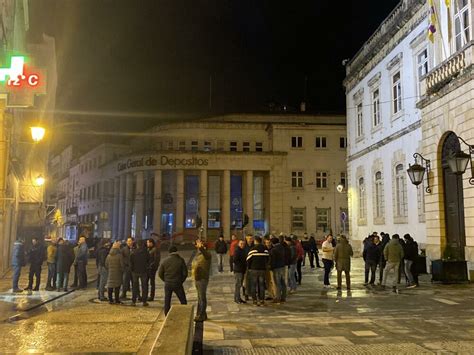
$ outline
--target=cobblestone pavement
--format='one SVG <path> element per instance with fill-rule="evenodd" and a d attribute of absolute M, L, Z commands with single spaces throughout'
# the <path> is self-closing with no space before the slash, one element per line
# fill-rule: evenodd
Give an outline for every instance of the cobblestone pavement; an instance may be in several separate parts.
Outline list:
<path fill-rule="evenodd" d="M 98 291 L 92 286 L 86 290 L 73 292 L 42 306 L 23 320 L 12 322 L 0 322 L 0 354 L 7 353 L 87 353 L 91 352 L 112 353 L 136 353 L 145 340 L 150 330 L 159 328 L 164 318 L 162 314 L 163 300 L 163 283 L 157 279 L 157 293 L 154 302 L 150 302 L 150 307 L 144 307 L 140 305 L 132 306 L 130 300 L 124 302 L 124 305 L 110 305 L 106 302 L 100 302 L 96 299 Z M 191 251 L 185 251 L 180 254 L 187 260 L 191 255 Z M 185 285 L 185 289 L 191 287 L 190 277 Z M 191 297 L 188 302 L 196 302 Z M 25 294 L 25 298 L 32 297 Z M 166 253 L 161 253 L 164 258 Z M 174 296 L 173 302 L 177 302 Z"/>
<path fill-rule="evenodd" d="M 338 292 L 334 287 L 326 291 L 322 286 L 323 269 L 303 268 L 303 283 L 295 294 L 289 296 L 287 303 L 280 305 L 267 304 L 263 307 L 234 304 L 233 299 L 233 277 L 227 269 L 219 274 L 214 263 L 213 274 L 209 287 L 209 321 L 204 323 L 204 353 L 209 354 L 283 354 L 348 353 L 367 354 L 402 353 L 474 353 L 474 285 L 435 285 L 430 282 L 430 275 L 421 275 L 421 287 L 407 290 L 403 285 L 399 294 L 385 291 L 378 287 L 370 288 L 363 287 L 363 259 L 354 258 L 352 268 L 352 292 Z M 335 271 L 330 282 L 335 285 Z"/>

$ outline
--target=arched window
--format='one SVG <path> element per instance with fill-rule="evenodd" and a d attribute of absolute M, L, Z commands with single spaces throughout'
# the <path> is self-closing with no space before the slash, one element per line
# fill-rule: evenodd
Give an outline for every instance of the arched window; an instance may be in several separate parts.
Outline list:
<path fill-rule="evenodd" d="M 361 177 L 358 182 L 359 202 L 359 219 L 363 219 L 366 218 L 366 203 L 365 186 L 364 179 L 365 178 Z"/>
<path fill-rule="evenodd" d="M 407 208 L 406 185 L 406 174 L 404 170 L 403 164 L 398 164 L 395 168 L 395 215 L 397 217 L 407 217 Z"/>
<path fill-rule="evenodd" d="M 375 218 L 380 218 L 384 217 L 384 195 L 383 182 L 382 173 L 379 171 L 375 173 L 375 187 L 374 191 L 375 195 Z"/>

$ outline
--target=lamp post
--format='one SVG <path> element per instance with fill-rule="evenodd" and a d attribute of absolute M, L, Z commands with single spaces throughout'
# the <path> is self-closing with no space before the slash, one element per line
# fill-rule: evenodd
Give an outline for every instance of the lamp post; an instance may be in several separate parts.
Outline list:
<path fill-rule="evenodd" d="M 342 193 L 344 189 L 344 185 L 340 182 L 336 187 L 336 181 L 334 181 L 334 221 L 334 228 L 333 233 L 336 234 L 337 226 L 337 218 L 336 199 L 336 191 L 340 193 Z"/>
<path fill-rule="evenodd" d="M 408 175 L 412 183 L 413 184 L 418 187 L 423 181 L 424 175 L 426 171 L 426 179 L 427 185 L 425 189 L 426 193 L 431 193 L 431 189 L 429 183 L 430 160 L 426 159 L 419 153 L 414 153 L 413 156 L 415 159 L 415 164 L 413 165 L 409 164 L 409 168 L 407 170 Z M 421 161 L 421 166 L 417 161 L 418 157 Z"/>

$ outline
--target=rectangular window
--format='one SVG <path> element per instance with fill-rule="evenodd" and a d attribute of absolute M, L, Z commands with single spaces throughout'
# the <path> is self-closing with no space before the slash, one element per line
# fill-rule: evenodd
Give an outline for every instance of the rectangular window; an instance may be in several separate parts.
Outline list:
<path fill-rule="evenodd" d="M 204 141 L 204 151 L 211 151 L 212 149 L 212 143 L 209 141 Z"/>
<path fill-rule="evenodd" d="M 231 229 L 241 229 L 243 226 L 243 216 L 242 193 L 242 175 L 231 175 L 231 184 L 230 189 L 231 205 L 230 209 L 231 225 Z"/>
<path fill-rule="evenodd" d="M 179 141 L 179 151 L 185 151 L 186 149 L 186 141 Z"/>
<path fill-rule="evenodd" d="M 347 138 L 345 137 L 340 137 L 340 148 L 344 148 L 343 149 L 347 148 Z"/>
<path fill-rule="evenodd" d="M 214 176 L 209 176 L 208 179 L 208 228 L 220 228 L 221 224 L 221 207 L 220 203 L 221 199 L 221 178 L 218 174 Z"/>
<path fill-rule="evenodd" d="M 373 127 L 377 127 L 380 123 L 380 94 L 379 89 L 377 89 L 372 92 L 372 113 L 373 123 Z"/>
<path fill-rule="evenodd" d="M 97 199 L 98 198 L 100 198 L 100 183 L 97 183 L 96 192 Z"/>
<path fill-rule="evenodd" d="M 243 142 L 243 151 L 246 152 L 250 152 L 250 142 Z"/>
<path fill-rule="evenodd" d="M 302 188 L 303 186 L 303 172 L 301 171 L 293 171 L 292 174 L 292 188 Z"/>
<path fill-rule="evenodd" d="M 168 141 L 167 144 L 167 150 L 171 150 L 170 151 L 174 149 L 173 141 Z"/>
<path fill-rule="evenodd" d="M 454 25 L 455 39 L 456 51 L 459 51 L 464 45 L 470 41 L 470 8 L 468 0 L 455 0 L 454 3 L 455 7 L 454 12 Z"/>
<path fill-rule="evenodd" d="M 303 144 L 303 137 L 299 136 L 293 136 L 291 139 L 291 147 L 294 148 L 302 148 Z"/>
<path fill-rule="evenodd" d="M 236 141 L 232 141 L 230 142 L 230 146 L 229 150 L 232 151 L 236 152 L 237 150 L 237 143 Z"/>
<path fill-rule="evenodd" d="M 357 106 L 357 137 L 362 137 L 363 133 L 363 108 L 362 103 L 359 103 Z"/>
<path fill-rule="evenodd" d="M 330 208 L 317 208 L 316 211 L 316 229 L 325 233 L 329 232 L 330 228 L 330 223 L 331 212 Z"/>
<path fill-rule="evenodd" d="M 255 151 L 258 152 L 262 152 L 263 150 L 263 143 L 261 142 L 256 142 L 255 145 Z"/>
<path fill-rule="evenodd" d="M 195 175 L 186 175 L 185 178 L 185 228 L 197 228 L 197 217 L 199 213 L 198 207 L 199 205 L 199 176 Z"/>
<path fill-rule="evenodd" d="M 401 75 L 400 70 L 393 75 L 392 80 L 392 104 L 393 114 L 395 114 L 399 113 L 402 109 L 402 92 Z"/>
<path fill-rule="evenodd" d="M 305 209 L 303 208 L 292 208 L 292 230 L 304 230 L 306 229 L 305 224 Z"/>
<path fill-rule="evenodd" d="M 191 141 L 191 151 L 198 151 L 198 141 Z"/>
<path fill-rule="evenodd" d="M 345 190 L 347 186 L 346 183 L 346 176 L 347 178 L 346 172 L 341 172 L 340 175 L 340 183 L 343 187 Z"/>
<path fill-rule="evenodd" d="M 322 136 L 317 136 L 315 142 L 315 146 L 317 149 L 326 148 L 327 148 L 326 141 L 326 137 Z"/>
<path fill-rule="evenodd" d="M 327 183 L 328 173 L 319 171 L 320 172 L 316 172 L 316 188 L 320 189 L 324 189 L 327 188 Z"/>

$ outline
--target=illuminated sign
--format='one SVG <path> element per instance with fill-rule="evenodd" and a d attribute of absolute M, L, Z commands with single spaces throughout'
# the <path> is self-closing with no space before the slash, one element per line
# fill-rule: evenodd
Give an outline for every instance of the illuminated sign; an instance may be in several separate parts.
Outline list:
<path fill-rule="evenodd" d="M 27 61 L 25 56 L 13 55 L 10 60 L 10 67 L 0 67 L 0 94 L 4 93 L 8 94 L 7 105 L 9 107 L 26 107 L 34 105 L 34 99 L 35 95 L 46 94 L 46 76 L 41 69 L 36 69 L 25 64 Z"/>

